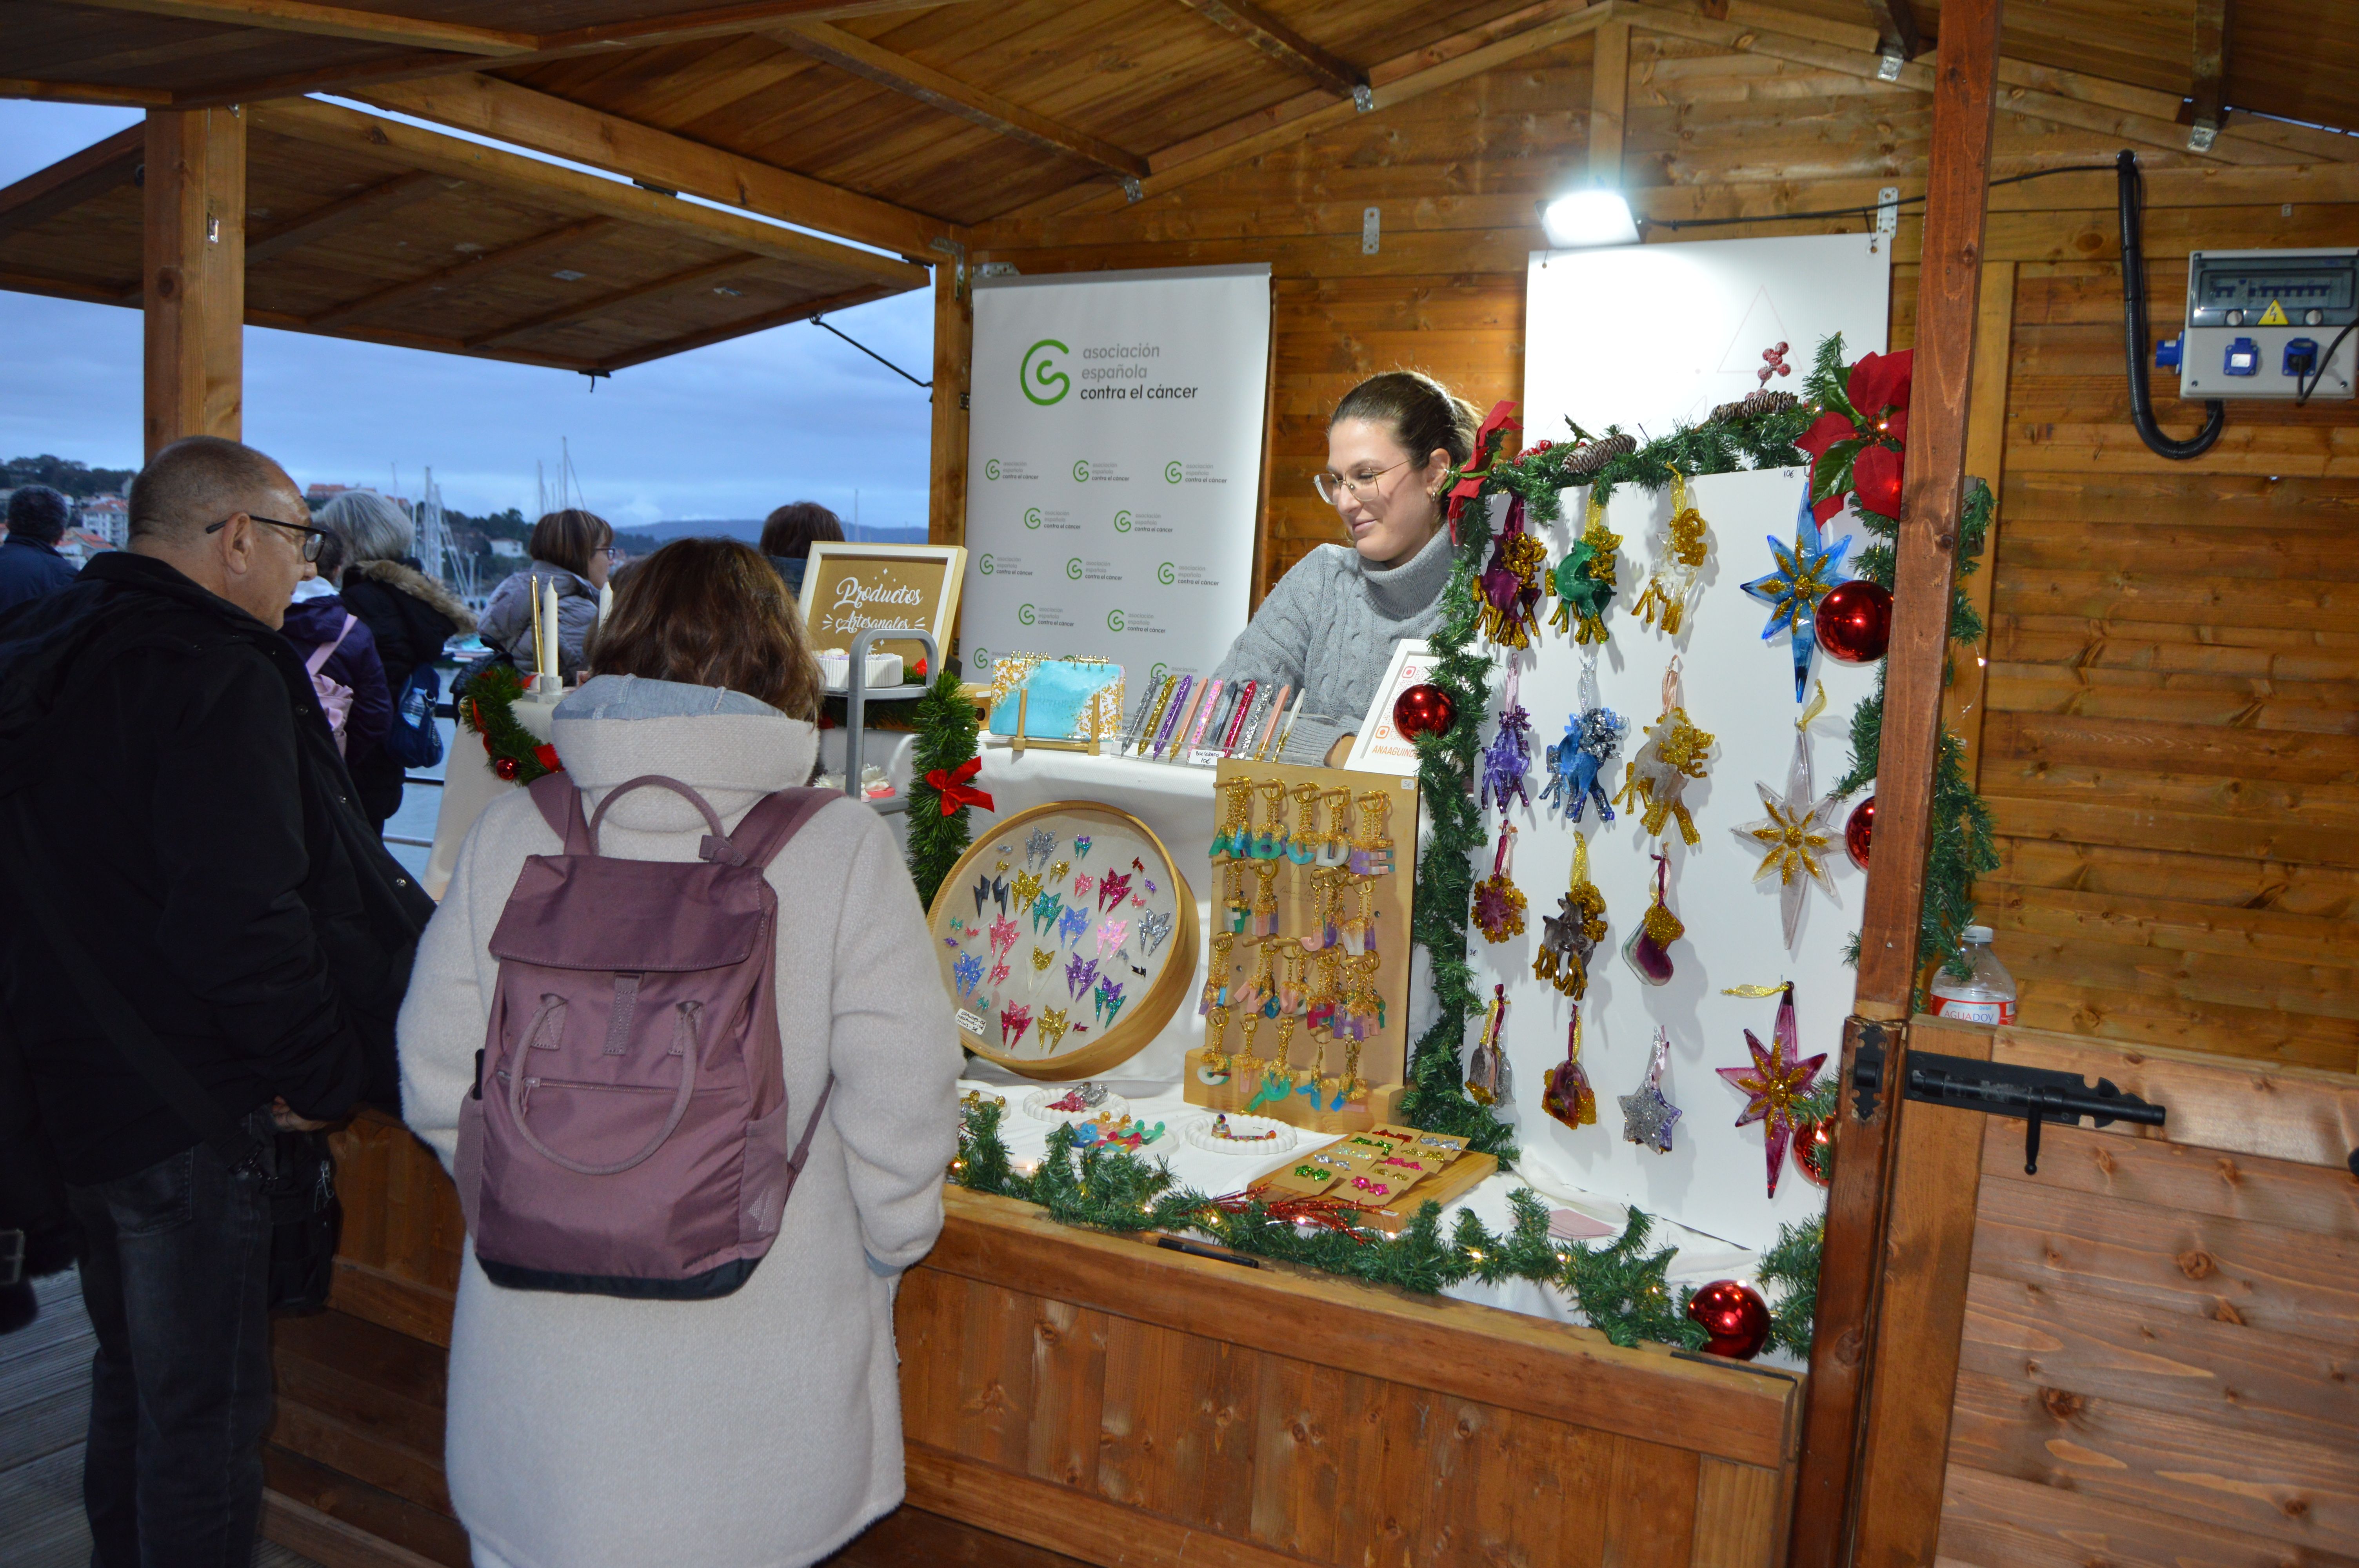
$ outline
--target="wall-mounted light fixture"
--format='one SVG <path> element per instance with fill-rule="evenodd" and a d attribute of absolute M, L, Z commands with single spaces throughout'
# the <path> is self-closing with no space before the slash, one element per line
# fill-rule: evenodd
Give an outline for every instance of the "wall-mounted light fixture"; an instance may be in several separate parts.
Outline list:
<path fill-rule="evenodd" d="M 1603 186 L 1572 191 L 1540 204 L 1540 221 L 1551 245 L 1560 248 L 1585 248 L 1635 243 L 1640 238 L 1628 204 L 1621 190 Z"/>

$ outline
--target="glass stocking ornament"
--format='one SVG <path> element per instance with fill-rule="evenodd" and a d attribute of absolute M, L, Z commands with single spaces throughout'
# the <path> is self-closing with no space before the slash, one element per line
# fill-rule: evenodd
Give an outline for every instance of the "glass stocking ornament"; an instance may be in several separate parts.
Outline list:
<path fill-rule="evenodd" d="M 1614 600 L 1616 584 L 1616 552 L 1623 539 L 1605 528 L 1603 509 L 1592 486 L 1589 495 L 1583 532 L 1554 570 L 1551 583 L 1560 600 L 1550 621 L 1556 630 L 1571 632 L 1578 644 L 1603 643 L 1609 636 L 1603 619 Z"/>
<path fill-rule="evenodd" d="M 1649 576 L 1633 609 L 1641 623 L 1651 627 L 1658 622 L 1664 634 L 1677 638 L 1688 618 L 1701 569 L 1709 553 L 1705 521 L 1689 501 L 1686 478 L 1671 466 L 1670 517 L 1656 555 Z"/>
<path fill-rule="evenodd" d="M 1641 815 L 1642 830 L 1649 837 L 1661 837 L 1667 823 L 1675 819 L 1683 841 L 1692 848 L 1701 838 L 1682 795 L 1688 783 L 1705 776 L 1715 738 L 1695 727 L 1680 703 L 1680 658 L 1675 654 L 1665 672 L 1662 688 L 1664 711 L 1644 732 L 1646 741 L 1626 768 L 1625 785 L 1615 800 Z"/>
<path fill-rule="evenodd" d="M 1511 822 L 1504 826 L 1497 839 L 1493 874 L 1474 888 L 1472 914 L 1486 939 L 1493 944 L 1502 943 L 1523 931 L 1527 900 L 1512 881 L 1510 863 L 1513 843 L 1517 830 Z"/>
<path fill-rule="evenodd" d="M 1673 977 L 1673 963 L 1668 946 L 1684 934 L 1684 925 L 1667 907 L 1668 856 L 1656 853 L 1656 889 L 1653 901 L 1623 947 L 1623 955 L 1634 972 L 1649 986 L 1662 986 Z"/>
<path fill-rule="evenodd" d="M 1682 1113 L 1661 1091 L 1661 1079 L 1668 1061 L 1669 1043 L 1667 1033 L 1658 1025 L 1647 1076 L 1635 1092 L 1617 1098 L 1625 1118 L 1625 1141 L 1668 1154 L 1671 1152 L 1673 1127 Z"/>
<path fill-rule="evenodd" d="M 1783 798 L 1757 781 L 1756 786 L 1767 816 L 1734 829 L 1751 840 L 1763 855 L 1753 878 L 1756 882 L 1775 872 L 1779 876 L 1783 936 L 1789 952 L 1795 945 L 1807 887 L 1814 881 L 1831 895 L 1835 890 L 1826 866 L 1827 851 L 1837 837 L 1833 822 L 1842 806 L 1838 796 L 1815 797 L 1808 744 L 1807 725 L 1824 709 L 1826 699 L 1822 683 L 1796 725 L 1797 736 Z"/>
<path fill-rule="evenodd" d="M 1612 823 L 1614 815 L 1604 786 L 1610 762 L 1619 754 L 1627 721 L 1602 706 L 1596 677 L 1596 653 L 1586 651 L 1578 690 L 1581 709 L 1569 718 L 1564 740 L 1546 749 L 1546 763 L 1550 779 L 1543 798 L 1570 821 L 1579 823 L 1591 798 L 1596 801 L 1602 822 Z"/>
<path fill-rule="evenodd" d="M 1518 496 L 1511 499 L 1505 524 L 1494 541 L 1490 563 L 1471 583 L 1484 636 L 1496 645 L 1516 649 L 1529 646 L 1542 595 L 1539 575 L 1546 563 L 1546 547 L 1527 531 L 1524 501 Z"/>
<path fill-rule="evenodd" d="M 1780 998 L 1773 1029 L 1773 1046 L 1766 1049 L 1749 1029 L 1744 1033 L 1751 1062 L 1747 1066 L 1715 1069 L 1719 1076 L 1748 1096 L 1746 1107 L 1734 1123 L 1738 1129 L 1757 1121 L 1764 1123 L 1767 1191 L 1774 1198 L 1788 1151 L 1798 1128 L 1797 1108 L 1810 1094 L 1817 1074 L 1827 1059 L 1825 1054 L 1798 1059 L 1799 1035 L 1790 981 L 1779 988 Z M 1757 991 L 1761 988 L 1744 987 L 1737 991 Z"/>
<path fill-rule="evenodd" d="M 1594 1090 L 1580 1060 L 1581 1027 L 1580 1008 L 1571 1008 L 1566 1059 L 1549 1071 L 1545 1081 L 1542 1099 L 1543 1110 L 1573 1130 L 1597 1122 Z"/>
<path fill-rule="evenodd" d="M 1605 900 L 1590 877 L 1589 856 L 1584 840 L 1576 834 L 1569 892 L 1560 896 L 1559 914 L 1543 917 L 1543 936 L 1532 968 L 1535 978 L 1550 982 L 1561 993 L 1578 1000 L 1585 996 L 1590 958 L 1607 930 Z"/>
<path fill-rule="evenodd" d="M 1488 1012 L 1484 1029 L 1468 1065 L 1464 1083 L 1468 1096 L 1483 1105 L 1492 1105 L 1505 1097 L 1506 1066 L 1501 1044 L 1506 1004 L 1503 985 L 1495 985 L 1495 997 Z"/>
<path fill-rule="evenodd" d="M 1531 763 L 1530 716 L 1518 701 L 1519 666 L 1511 657 L 1506 683 L 1498 731 L 1484 752 L 1480 804 L 1485 810 L 1495 804 L 1504 812 L 1518 798 L 1527 808 L 1532 803 L 1526 779 Z"/>

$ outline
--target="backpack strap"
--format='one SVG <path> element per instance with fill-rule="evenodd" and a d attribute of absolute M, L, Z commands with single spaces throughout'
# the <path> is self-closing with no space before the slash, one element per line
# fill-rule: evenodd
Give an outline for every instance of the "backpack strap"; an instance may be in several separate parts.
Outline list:
<path fill-rule="evenodd" d="M 527 789 L 550 827 L 562 839 L 566 855 L 595 853 L 589 825 L 581 806 L 581 792 L 572 786 L 568 774 L 559 772 L 542 775 L 528 785 Z"/>
<path fill-rule="evenodd" d="M 839 792 L 815 788 L 788 788 L 769 794 L 753 806 L 725 840 L 731 850 L 745 862 L 764 869 L 816 813 L 841 796 Z M 712 847 L 708 840 L 707 859 L 723 858 L 711 852 Z"/>
<path fill-rule="evenodd" d="M 325 663 L 335 654 L 348 636 L 358 618 L 348 612 L 335 638 L 319 644 L 306 661 L 308 674 L 316 678 L 321 675 Z"/>

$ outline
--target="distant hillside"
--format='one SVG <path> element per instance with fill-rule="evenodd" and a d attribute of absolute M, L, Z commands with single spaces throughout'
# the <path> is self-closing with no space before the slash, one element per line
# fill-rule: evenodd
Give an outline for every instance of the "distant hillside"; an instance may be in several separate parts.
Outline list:
<path fill-rule="evenodd" d="M 0 489 L 13 489 L 34 484 L 46 485 L 71 497 L 84 498 L 105 492 L 121 492 L 136 470 L 92 468 L 79 461 L 46 455 L 16 458 L 0 464 Z"/>
<path fill-rule="evenodd" d="M 728 519 L 724 520 L 679 520 L 646 525 L 639 531 L 663 540 L 685 537 L 728 537 L 758 544 L 761 527 L 759 519 Z M 846 537 L 863 542 L 910 544 L 926 542 L 927 530 L 924 525 L 845 525 Z"/>

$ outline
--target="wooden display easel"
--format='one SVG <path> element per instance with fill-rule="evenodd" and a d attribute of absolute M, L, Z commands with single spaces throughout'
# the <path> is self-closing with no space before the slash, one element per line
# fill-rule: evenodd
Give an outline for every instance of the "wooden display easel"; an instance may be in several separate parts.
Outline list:
<path fill-rule="evenodd" d="M 1419 794 L 1414 778 L 1393 773 L 1370 773 L 1231 759 L 1218 763 L 1216 794 L 1234 778 L 1282 781 L 1289 792 L 1299 784 L 1351 790 L 1356 823 L 1358 795 L 1381 789 L 1393 800 L 1387 829 L 1392 841 L 1394 871 L 1375 881 L 1375 948 L 1381 958 L 1375 987 L 1382 1003 L 1383 1027 L 1360 1046 L 1360 1075 L 1370 1087 L 1364 1097 L 1335 1108 L 1296 1092 L 1250 1107 L 1262 1087 L 1258 1077 L 1248 1083 L 1234 1075 L 1208 1082 L 1202 1048 L 1190 1050 L 1184 1058 L 1183 1090 L 1189 1102 L 1217 1110 L 1259 1116 L 1327 1133 L 1349 1132 L 1397 1119 L 1396 1108 L 1405 1088 L 1411 912 L 1416 867 Z M 1280 936 L 1295 939 L 1312 925 L 1310 869 L 1283 862 L 1277 885 Z M 1258 940 L 1239 935 L 1232 946 L 1228 968 L 1232 984 L 1243 984 L 1254 968 Z M 1222 919 L 1227 875 L 1224 860 L 1209 865 L 1213 935 L 1224 929 Z M 1297 1070 L 1312 1065 L 1318 1047 L 1307 1028 L 1297 1028 L 1287 1057 Z M 1263 1019 L 1255 1048 L 1265 1059 L 1275 1055 L 1276 1021 Z M 1327 1045 L 1327 1071 L 1339 1074 L 1350 1044 L 1338 1036 Z M 1242 1047 L 1242 1019 L 1233 1015 L 1221 1049 L 1234 1056 Z M 1288 821 L 1291 827 L 1299 816 L 1288 793 Z"/>

